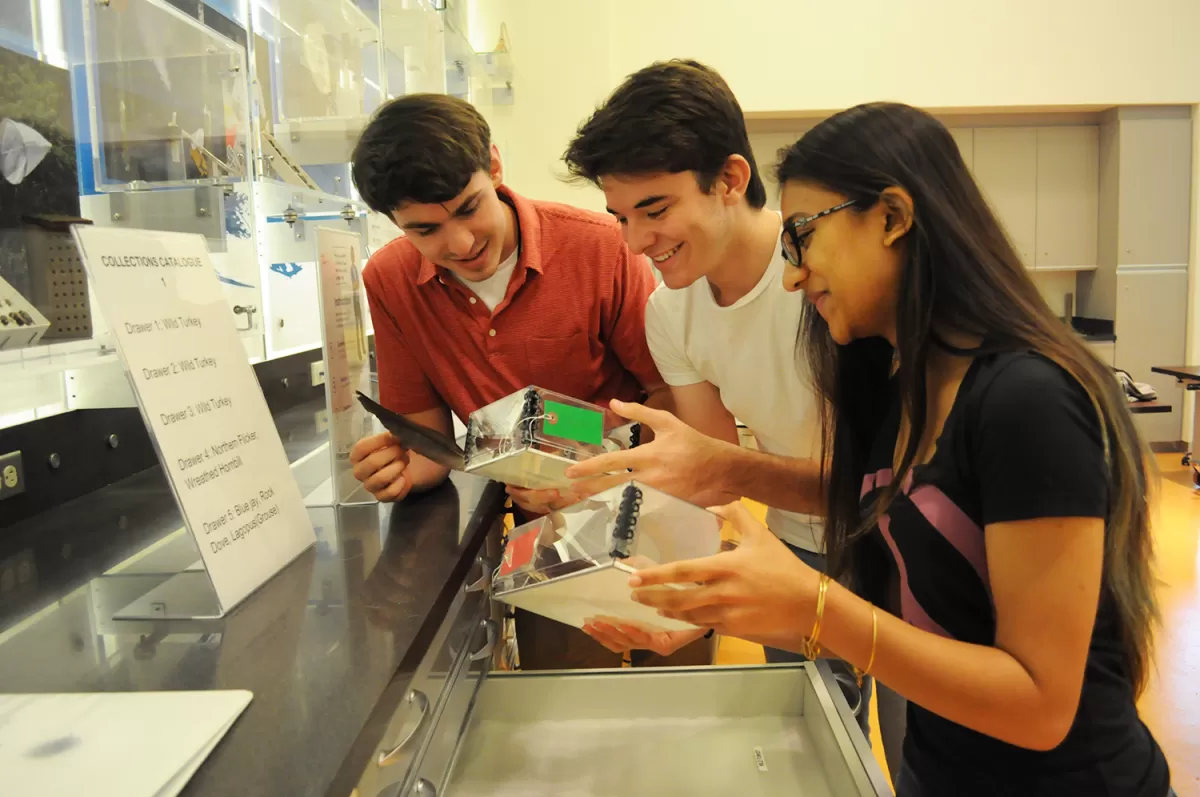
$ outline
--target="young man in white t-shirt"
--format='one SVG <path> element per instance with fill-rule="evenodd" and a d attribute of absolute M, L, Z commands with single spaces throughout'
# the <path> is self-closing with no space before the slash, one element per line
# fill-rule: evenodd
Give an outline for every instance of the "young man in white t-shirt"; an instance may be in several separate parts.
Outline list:
<path fill-rule="evenodd" d="M 765 208 L 766 193 L 749 144 L 741 109 L 726 83 L 715 71 L 695 62 L 673 61 L 654 64 L 630 76 L 580 129 L 564 157 L 571 173 L 603 188 L 608 209 L 621 224 L 631 250 L 650 256 L 663 279 L 646 306 L 646 330 L 651 352 L 671 391 L 677 420 L 660 411 L 644 417 L 656 430 L 656 441 L 638 449 L 635 457 L 608 456 L 576 465 L 571 475 L 592 475 L 628 466 L 644 482 L 706 506 L 744 496 L 768 505 L 767 525 L 809 565 L 824 571 L 823 520 L 817 515 L 822 497 L 798 492 L 799 475 L 814 471 L 821 454 L 819 409 L 796 350 L 803 298 L 784 290 L 780 214 Z M 593 623 L 584 629 L 610 648 L 651 647 L 662 652 L 691 640 L 688 633 L 650 635 L 631 629 Z M 752 432 L 760 450 L 709 458 L 687 440 L 699 438 L 684 426 L 726 443 L 738 444 L 737 420 Z M 803 661 L 797 653 L 767 649 L 769 662 Z M 864 731 L 868 728 L 865 708 L 860 714 Z"/>

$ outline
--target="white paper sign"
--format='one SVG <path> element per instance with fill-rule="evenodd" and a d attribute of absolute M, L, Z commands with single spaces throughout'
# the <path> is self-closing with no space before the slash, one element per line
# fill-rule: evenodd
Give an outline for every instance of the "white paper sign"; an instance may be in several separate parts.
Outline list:
<path fill-rule="evenodd" d="M 179 794 L 253 698 L 251 692 L 243 690 L 210 690 L 185 692 L 175 691 L 0 695 L 0 770 L 4 773 L 5 793 L 55 797 L 85 794 L 91 797 L 172 797 Z"/>
<path fill-rule="evenodd" d="M 74 231 L 101 310 L 112 329 L 142 411 L 179 504 L 185 522 L 196 541 L 224 614 L 315 542 L 312 526 L 260 387 L 248 360 L 202 235 L 76 226 Z"/>
<path fill-rule="evenodd" d="M 368 310 L 360 270 L 362 252 L 360 236 L 353 232 L 322 227 L 317 230 L 319 286 L 323 315 L 323 347 L 326 375 L 326 395 L 330 418 L 332 470 L 335 502 L 344 504 L 356 497 L 361 501 L 374 503 L 375 499 L 366 492 L 355 478 L 350 460 L 350 450 L 358 440 L 372 433 L 372 417 L 357 400 L 356 391 L 371 395 L 367 327 Z"/>

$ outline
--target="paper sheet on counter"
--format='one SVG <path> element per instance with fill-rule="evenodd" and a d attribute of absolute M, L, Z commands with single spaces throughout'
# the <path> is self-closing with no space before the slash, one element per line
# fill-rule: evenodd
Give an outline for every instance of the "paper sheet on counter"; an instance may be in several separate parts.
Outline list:
<path fill-rule="evenodd" d="M 50 694 L 0 694 L 0 765 L 6 792 L 54 797 L 85 794 L 97 797 L 175 797 L 252 700 L 249 690 L 226 691 Z"/>

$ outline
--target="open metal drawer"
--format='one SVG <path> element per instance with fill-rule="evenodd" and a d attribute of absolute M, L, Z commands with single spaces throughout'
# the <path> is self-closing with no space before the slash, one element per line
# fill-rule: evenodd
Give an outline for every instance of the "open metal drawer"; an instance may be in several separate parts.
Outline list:
<path fill-rule="evenodd" d="M 404 797 L 589 797 L 738 795 L 747 797 L 791 794 L 809 797 L 890 797 L 892 792 L 861 733 L 847 731 L 855 722 L 826 664 L 805 664 L 756 667 L 713 667 L 538 673 L 495 673 L 482 682 L 467 677 L 458 688 L 473 696 L 473 704 L 461 719 L 448 711 L 430 737 L 457 741 L 425 750 L 414 762 Z"/>

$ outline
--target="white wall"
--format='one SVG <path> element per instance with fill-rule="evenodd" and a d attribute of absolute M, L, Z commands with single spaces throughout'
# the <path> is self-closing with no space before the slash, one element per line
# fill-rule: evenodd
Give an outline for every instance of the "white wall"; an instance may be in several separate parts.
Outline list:
<path fill-rule="evenodd" d="M 469 0 L 472 40 L 478 49 L 490 49 L 498 38 L 500 21 L 508 24 L 515 69 L 516 105 L 493 112 L 513 185 L 531 196 L 601 206 L 595 191 L 561 183 L 561 155 L 576 127 L 625 75 L 658 59 L 696 57 L 722 72 L 747 112 L 788 112 L 838 109 L 868 100 L 891 99 L 931 108 L 981 108 L 1200 103 L 1199 0 L 1018 0 L 991 4 L 950 0 L 859 0 L 853 3 L 802 0 Z"/>
<path fill-rule="evenodd" d="M 599 105 L 613 88 L 610 64 L 610 17 L 608 3 L 580 0 L 470 0 L 468 7 L 471 43 L 478 51 L 490 51 L 499 39 L 501 21 L 507 28 L 513 63 L 515 102 L 508 106 L 495 106 L 485 111 L 506 170 L 506 182 L 515 190 L 532 198 L 560 201 L 597 210 L 604 209 L 602 193 L 590 186 L 565 183 L 562 155 L 580 123 Z"/>
<path fill-rule="evenodd" d="M 1186 352 L 1186 358 L 1189 364 L 1196 363 L 1200 358 L 1200 297 L 1200 103 L 1193 106 L 1192 118 L 1193 130 L 1193 170 L 1192 193 L 1191 254 L 1189 264 L 1189 293 L 1188 332 Z M 1183 436 L 1185 441 L 1192 441 L 1195 433 L 1195 418 L 1192 412 L 1191 404 L 1200 393 L 1187 393 L 1183 422 Z"/>
<path fill-rule="evenodd" d="M 720 70 L 749 114 L 791 113 L 840 109 L 864 101 L 890 99 L 934 109 L 985 109 L 1172 104 L 1200 105 L 1200 0 L 1010 0 L 1004 3 L 980 3 L 963 0 L 861 0 L 851 3 L 810 0 L 468 0 L 475 48 L 489 50 L 499 36 L 500 21 L 507 22 L 515 68 L 516 104 L 490 113 L 513 187 L 527 195 L 599 209 L 604 203 L 597 189 L 563 184 L 561 155 L 576 127 L 624 76 L 656 60 L 678 57 L 696 58 Z M 1200 360 L 1200 281 L 1197 277 L 1200 244 L 1200 116 L 1196 117 L 1193 183 L 1195 194 L 1188 341 L 1189 362 Z M 772 151 L 759 153 L 765 172 L 774 160 Z M 1190 418 L 1184 417 L 1185 436 L 1191 433 Z"/>
<path fill-rule="evenodd" d="M 979 107 L 1025 105 L 1194 103 L 1200 100 L 1200 48 L 1195 44 L 1200 25 L 1200 1 L 1186 0 L 1008 0 L 1000 4 L 952 0 L 858 0 L 852 3 L 818 0 L 606 0 L 616 22 L 612 65 L 616 75 L 626 74 L 657 58 L 680 56 L 696 58 L 723 72 L 746 111 L 836 109 L 870 100 L 893 99 L 927 107 Z M 571 0 L 558 0 L 555 5 L 577 5 Z"/>

